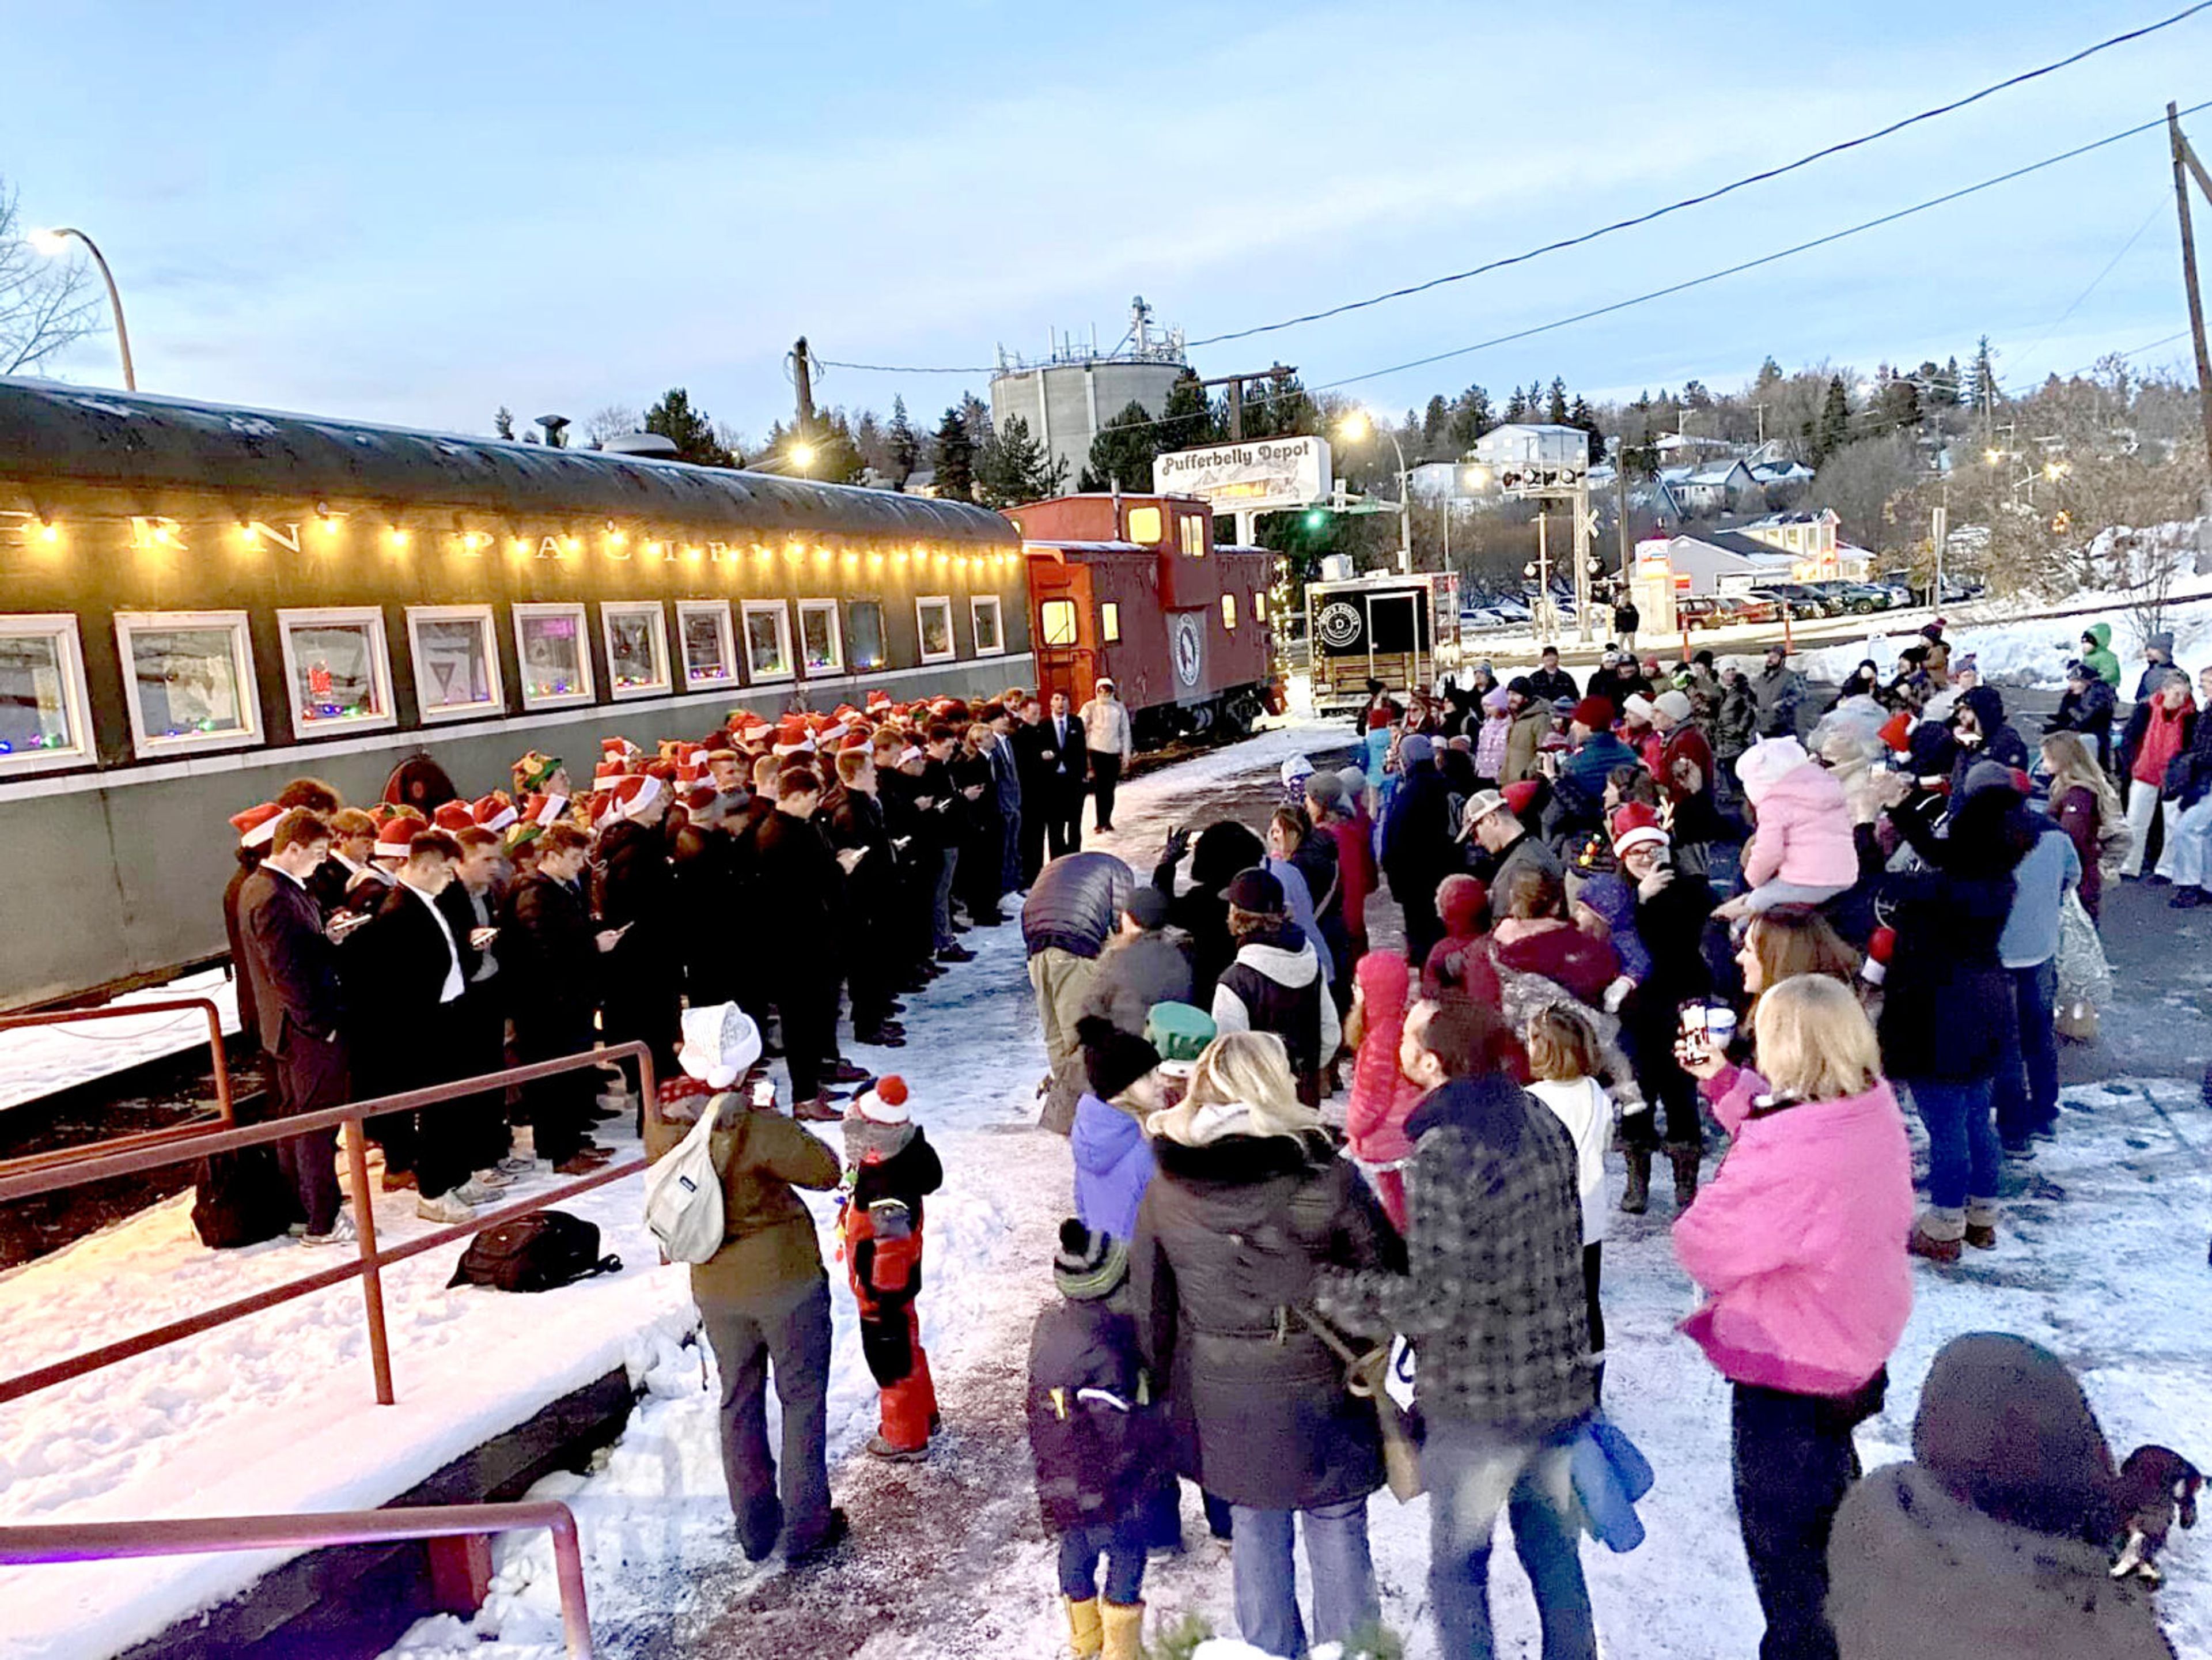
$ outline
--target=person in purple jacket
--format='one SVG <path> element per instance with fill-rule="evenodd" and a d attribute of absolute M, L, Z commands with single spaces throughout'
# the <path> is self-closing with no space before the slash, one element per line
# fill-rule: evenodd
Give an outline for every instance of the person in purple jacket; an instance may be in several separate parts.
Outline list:
<path fill-rule="evenodd" d="M 1078 1022 L 1077 1034 L 1090 1087 L 1079 1099 L 1071 1134 L 1077 1215 L 1087 1228 L 1125 1240 L 1133 1236 L 1138 1208 L 1156 1168 L 1142 1120 L 1169 1104 L 1161 1055 L 1150 1041 L 1119 1028 L 1101 1016 L 1085 1016 Z"/>

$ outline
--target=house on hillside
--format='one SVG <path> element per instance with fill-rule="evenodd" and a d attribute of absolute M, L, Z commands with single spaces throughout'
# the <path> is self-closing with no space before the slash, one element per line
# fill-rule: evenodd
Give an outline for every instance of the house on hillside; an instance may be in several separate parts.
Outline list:
<path fill-rule="evenodd" d="M 1742 459 L 1731 457 L 1696 465 L 1662 468 L 1658 478 L 1666 504 L 1661 510 L 1680 519 L 1711 517 L 1743 510 L 1757 483 Z"/>

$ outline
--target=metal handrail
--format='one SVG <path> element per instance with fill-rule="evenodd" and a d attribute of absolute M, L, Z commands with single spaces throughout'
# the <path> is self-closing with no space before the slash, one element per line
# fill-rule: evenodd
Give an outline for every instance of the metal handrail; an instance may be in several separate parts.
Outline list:
<path fill-rule="evenodd" d="M 212 1000 L 194 996 L 109 1005 L 93 1009 L 0 1015 L 0 1031 L 96 1020 L 122 1018 L 197 1009 L 207 1016 L 219 1123 L 227 1127 L 235 1123 L 232 1086 L 224 1049 L 221 1011 Z M 210 1134 L 207 1123 L 194 1122 L 106 1140 L 83 1146 L 52 1150 L 0 1161 L 0 1178 L 11 1172 L 67 1165 L 95 1155 L 91 1149 L 137 1150 Z"/>
<path fill-rule="evenodd" d="M 501 1207 L 389 1249 L 379 1250 L 369 1191 L 364 1118 L 435 1105 L 623 1058 L 636 1059 L 645 1101 L 653 1101 L 656 1085 L 649 1045 L 631 1042 L 243 1128 L 197 1134 L 190 1148 L 143 1147 L 86 1158 L 64 1167 L 50 1166 L 0 1176 L 0 1203 L 332 1128 L 343 1129 L 359 1237 L 358 1258 L 0 1381 L 0 1405 L 356 1277 L 362 1280 L 377 1402 L 395 1404 L 380 1277 L 382 1268 L 641 1171 L 650 1161 L 641 1156 L 562 1183 L 541 1195 Z"/>
<path fill-rule="evenodd" d="M 33 1565 L 155 1556 L 319 1547 L 468 1535 L 544 1526 L 551 1532 L 567 1651 L 571 1660 L 591 1660 L 593 1651 L 581 1554 L 575 1520 L 567 1505 L 551 1500 L 514 1503 L 418 1507 L 302 1515 L 191 1517 L 129 1522 L 0 1526 L 0 1565 Z"/>

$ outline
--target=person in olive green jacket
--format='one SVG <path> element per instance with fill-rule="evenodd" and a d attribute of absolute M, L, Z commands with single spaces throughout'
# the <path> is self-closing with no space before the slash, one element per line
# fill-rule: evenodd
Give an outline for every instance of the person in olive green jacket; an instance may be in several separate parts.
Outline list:
<path fill-rule="evenodd" d="M 645 1127 L 647 1151 L 655 1161 L 678 1145 L 705 1110 L 720 1115 L 709 1148 L 723 1182 L 725 1243 L 710 1260 L 690 1268 L 693 1296 L 721 1380 L 721 1454 L 741 1548 L 751 1561 L 765 1559 L 781 1540 L 788 1563 L 820 1557 L 842 1541 L 848 1531 L 844 1512 L 831 1506 L 826 1466 L 826 1395 L 831 1358 L 831 1301 L 815 1221 L 794 1188 L 828 1191 L 841 1180 L 841 1162 L 826 1144 L 775 1110 L 772 1084 L 746 1084 L 762 1051 L 757 1029 L 733 1003 L 689 1010 L 683 1015 L 682 1077 L 663 1085 Z M 781 1467 L 770 1450 L 766 1432 L 765 1388 L 772 1369 L 781 1413 Z"/>

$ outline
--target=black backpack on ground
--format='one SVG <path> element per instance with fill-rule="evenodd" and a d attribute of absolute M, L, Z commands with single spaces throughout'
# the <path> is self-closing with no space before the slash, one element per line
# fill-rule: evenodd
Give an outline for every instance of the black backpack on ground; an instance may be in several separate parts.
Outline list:
<path fill-rule="evenodd" d="M 503 1291 L 533 1292 L 556 1288 L 598 1274 L 619 1272 L 623 1265 L 618 1256 L 599 1256 L 599 1231 L 597 1225 L 565 1213 L 550 1209 L 519 1218 L 484 1231 L 471 1241 L 447 1285 L 477 1284 Z"/>
<path fill-rule="evenodd" d="M 191 1221 L 203 1243 L 212 1249 L 240 1248 L 279 1237 L 303 1217 L 294 1185 L 283 1177 L 273 1147 L 264 1143 L 207 1158 L 198 1165 Z"/>

